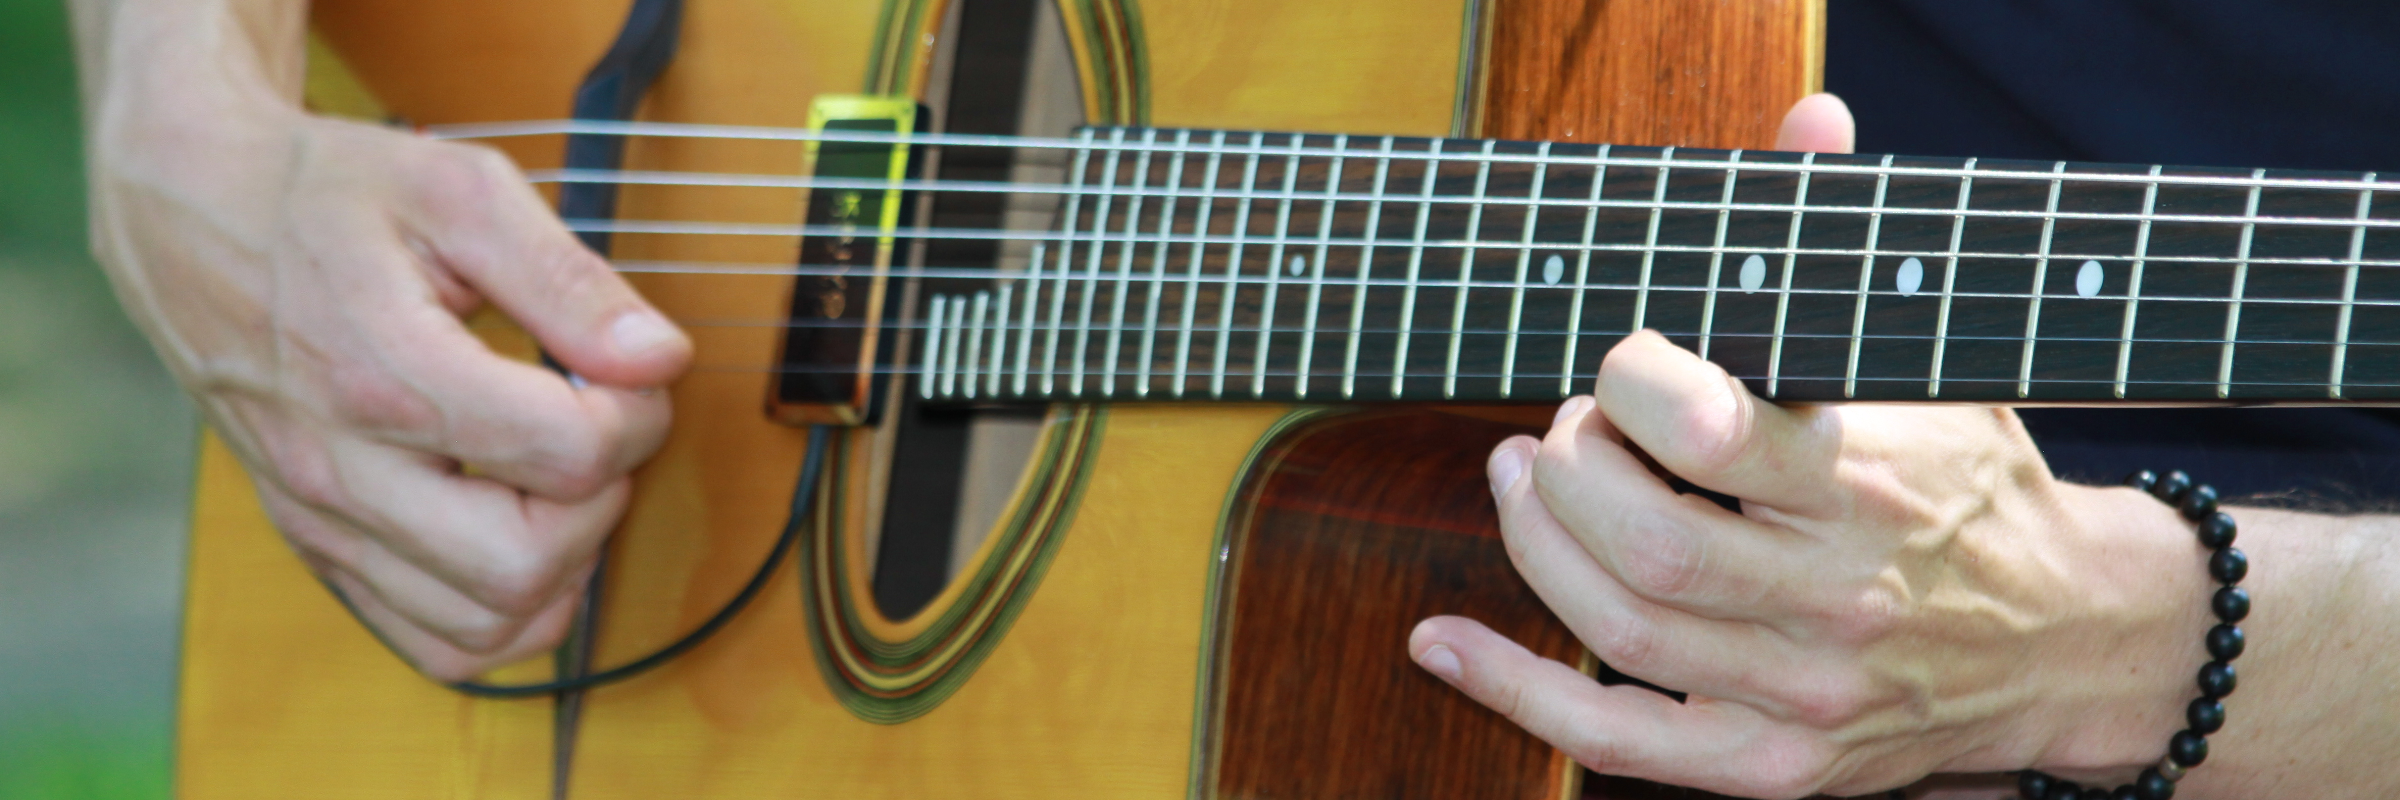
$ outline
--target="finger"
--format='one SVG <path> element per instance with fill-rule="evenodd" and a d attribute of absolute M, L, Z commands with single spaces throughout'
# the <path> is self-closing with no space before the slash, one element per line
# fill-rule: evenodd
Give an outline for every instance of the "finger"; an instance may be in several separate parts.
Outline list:
<path fill-rule="evenodd" d="M 295 502 L 279 490 L 262 490 L 260 499 L 287 539 L 320 575 L 338 571 L 358 581 L 381 605 L 455 649 L 472 654 L 489 654 L 505 645 L 520 633 L 524 619 L 509 617 L 480 604 L 384 547 L 381 543 L 343 521 Z"/>
<path fill-rule="evenodd" d="M 1539 529 L 1538 521 L 1549 518 L 1625 590 L 1642 599 L 1715 619 L 1775 622 L 1816 603 L 1811 574 L 1821 557 L 1813 541 L 1791 531 L 1727 511 L 1698 496 L 1679 494 L 1621 444 L 1604 435 L 1605 417 L 1588 398 L 1578 398 L 1545 440 L 1511 439 L 1493 458 L 1513 457 L 1530 463 L 1529 479 L 1501 501 L 1504 532 L 1514 525 L 1527 532 Z"/>
<path fill-rule="evenodd" d="M 419 313 L 366 323 L 381 335 L 377 356 L 382 369 L 345 374 L 338 393 L 348 418 L 372 429 L 386 442 L 457 459 L 484 475 L 555 501 L 583 500 L 645 461 L 663 441 L 671 423 L 670 401 L 664 392 L 628 390 L 599 385 L 575 386 L 544 368 L 491 354 L 473 335 L 439 313 L 420 308 Z"/>
<path fill-rule="evenodd" d="M 1833 94 L 1819 93 L 1802 98 L 1787 112 L 1778 133 L 1775 150 L 1800 152 L 1849 153 L 1855 150 L 1855 121 L 1845 103 Z"/>
<path fill-rule="evenodd" d="M 589 500 L 563 504 L 532 497 L 488 480 L 453 473 L 431 458 L 366 441 L 342 440 L 330 445 L 322 474 L 285 469 L 284 478 L 298 500 L 374 538 L 393 553 L 481 605 L 504 616 L 523 617 L 547 603 L 573 568 L 591 558 L 612 528 L 629 495 L 629 481 L 620 479 Z"/>
<path fill-rule="evenodd" d="M 576 239 L 506 158 L 489 149 L 429 141 L 410 178 L 417 193 L 407 221 L 433 255 L 523 326 L 561 364 L 592 382 L 627 388 L 664 386 L 689 364 L 692 342 L 615 273 L 608 263 Z"/>
<path fill-rule="evenodd" d="M 1771 709 L 1780 708 L 1775 677 L 1793 670 L 1796 657 L 1788 641 L 1770 630 L 1750 623 L 1706 618 L 1654 603 L 1627 590 L 1557 520 L 1525 481 L 1499 498 L 1503 536 L 1515 566 L 1543 601 L 1601 661 L 1618 671 L 1657 685 Z M 1532 439 L 1505 442 L 1493 458 L 1497 462 L 1532 448 Z M 1743 608 L 1753 617 L 1760 609 Z"/>
<path fill-rule="evenodd" d="M 1422 667 L 1595 771 L 1744 796 L 1798 796 L 1810 793 L 1821 757 L 1802 740 L 1787 736 L 1760 715 L 1740 705 L 1696 697 L 1683 704 L 1649 690 L 1632 686 L 1603 686 L 1570 666 L 1541 657 L 1475 621 L 1459 617 L 1437 617 L 1420 622 L 1409 639 L 1410 654 Z"/>
<path fill-rule="evenodd" d="M 346 605 L 383 643 L 426 676 L 445 682 L 467 681 L 495 668 L 531 658 L 556 647 L 566 636 L 567 628 L 582 596 L 581 579 L 534 615 L 508 643 L 489 652 L 479 653 L 461 649 L 392 609 L 355 576 L 336 569 L 321 573 Z"/>
<path fill-rule="evenodd" d="M 1655 332 L 1644 330 L 1622 340 L 1605 356 L 1595 391 L 1598 409 L 1624 437 L 1635 443 L 1670 472 L 1694 484 L 1784 512 L 1816 517 L 1840 510 L 1840 498 L 1824 488 L 1833 475 L 1841 444 L 1837 416 L 1810 408 L 1788 409 L 1760 400 L 1718 366 L 1672 344 Z"/>

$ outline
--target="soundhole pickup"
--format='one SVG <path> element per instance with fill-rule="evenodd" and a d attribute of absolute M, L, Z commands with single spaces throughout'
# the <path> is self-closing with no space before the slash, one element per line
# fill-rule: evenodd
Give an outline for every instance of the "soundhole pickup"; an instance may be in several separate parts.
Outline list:
<path fill-rule="evenodd" d="M 901 190 L 901 181 L 919 176 L 923 148 L 887 142 L 820 141 L 812 144 L 807 172 L 820 185 L 809 188 L 788 313 L 767 404 L 770 417 L 788 424 L 872 425 L 888 383 L 881 375 L 891 371 L 903 343 L 895 340 L 903 310 L 898 284 L 889 278 L 895 263 L 903 258 L 905 241 L 894 236 L 895 230 L 914 223 L 917 193 Z M 827 132 L 890 134 L 909 132 L 920 114 L 914 99 L 864 96 L 820 97 L 812 110 L 811 129 Z M 889 181 L 889 189 L 857 188 L 859 181 Z"/>

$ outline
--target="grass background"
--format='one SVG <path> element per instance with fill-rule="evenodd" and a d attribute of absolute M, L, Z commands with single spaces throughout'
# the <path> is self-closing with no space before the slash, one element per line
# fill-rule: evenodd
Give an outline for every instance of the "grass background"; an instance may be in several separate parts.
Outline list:
<path fill-rule="evenodd" d="M 196 415 L 124 316 L 85 247 L 84 199 L 74 64 L 62 0 L 0 0 L 0 798 L 164 798 L 170 793 L 175 655 Z"/>

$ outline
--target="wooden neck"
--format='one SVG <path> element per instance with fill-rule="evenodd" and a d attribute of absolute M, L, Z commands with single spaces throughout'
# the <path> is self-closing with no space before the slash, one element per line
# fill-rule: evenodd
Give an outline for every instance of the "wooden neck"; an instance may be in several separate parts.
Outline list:
<path fill-rule="evenodd" d="M 1116 128 L 1082 132 L 1054 232 L 1036 241 L 1032 266 L 980 293 L 931 297 L 919 388 L 928 398 L 1381 401 L 1556 399 L 1585 389 L 1609 345 L 1632 330 L 1651 328 L 1721 365 L 1769 399 L 2018 402 L 2232 402 L 2361 400 L 2400 397 L 2400 209 L 2370 175 L 1398 138 Z"/>

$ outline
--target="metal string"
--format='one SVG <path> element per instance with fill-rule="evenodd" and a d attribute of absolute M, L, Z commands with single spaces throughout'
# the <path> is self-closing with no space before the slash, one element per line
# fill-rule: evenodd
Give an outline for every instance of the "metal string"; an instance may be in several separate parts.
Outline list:
<path fill-rule="evenodd" d="M 1960 218 L 2277 225 L 2385 229 L 2400 229 L 2400 219 L 2329 217 L 2262 216 L 1983 209 L 1890 206 L 1882 207 L 1763 203 L 1457 195 L 1411 195 L 1218 187 L 1074 186 L 1054 184 L 928 179 L 891 180 L 754 174 L 584 170 L 543 170 L 528 173 L 527 181 L 538 184 L 563 183 L 738 188 L 821 189 L 974 193 L 1052 194 L 1091 197 L 1165 197 L 1284 202 L 1404 202 L 1479 208 L 1493 206 L 1533 209 L 1545 207 L 1668 210 L 1871 215 L 1882 214 Z M 1715 169 L 1728 173 L 1759 171 L 1725 162 L 1669 162 L 1687 172 L 1720 163 Z M 2359 190 L 2330 186 L 2308 186 L 2348 195 Z M 1353 151 L 1349 157 L 1362 157 L 1362 152 L 1381 157 L 1379 151 Z"/>
<path fill-rule="evenodd" d="M 1367 154 L 1384 157 L 1382 151 L 1369 149 L 1270 145 L 1254 136 L 1251 144 L 1107 142 L 1064 138 L 942 133 L 888 133 L 680 123 L 552 120 L 428 126 L 422 132 L 435 139 L 491 139 L 578 134 L 582 135 L 944 146 L 1203 155 L 1299 156 L 1305 158 L 1356 157 Z M 1658 157 L 1481 152 L 1474 150 L 1394 150 L 1389 158 L 1447 163 L 1504 163 L 1676 169 L 1705 168 L 1731 169 L 1732 163 L 1723 160 Z M 2068 173 L 2066 180 L 2079 181 L 2248 188 L 2253 187 L 2359 191 L 2400 188 L 2365 178 L 2351 179 L 2175 175 L 2152 176 L 2141 172 L 2119 173 Z M 1873 176 L 1967 177 L 2048 181 L 2058 177 L 2050 170 L 2011 170 L 1980 167 L 1925 167 L 1750 161 L 1740 164 L 1743 172 L 1800 172 Z M 1277 141 L 1305 140 L 1306 134 L 1276 133 Z M 1470 141 L 1426 138 L 1411 141 Z"/>

